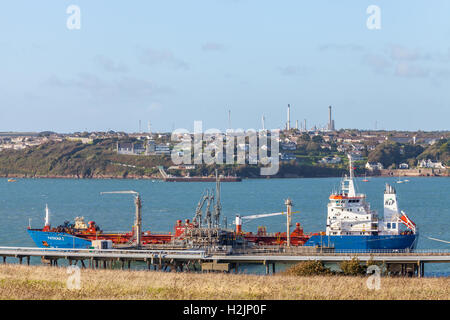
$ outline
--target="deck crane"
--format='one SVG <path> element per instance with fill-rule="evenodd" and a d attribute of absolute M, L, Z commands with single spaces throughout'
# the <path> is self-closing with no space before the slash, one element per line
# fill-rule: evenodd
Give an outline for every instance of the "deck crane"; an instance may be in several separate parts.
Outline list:
<path fill-rule="evenodd" d="M 222 208 L 220 200 L 220 178 L 216 169 L 216 185 L 215 196 L 213 190 L 206 189 L 202 195 L 197 205 L 195 214 L 193 220 L 194 223 L 198 223 L 198 226 L 201 227 L 202 223 L 206 223 L 208 228 L 215 227 L 213 228 L 218 228 L 220 224 L 220 217 Z M 206 204 L 205 215 L 203 219 L 203 213 L 202 213 L 205 202 Z M 215 208 L 213 212 L 211 212 L 211 207 Z M 213 201 L 216 199 L 216 202 Z"/>
<path fill-rule="evenodd" d="M 131 194 L 135 196 L 135 208 L 136 206 L 135 215 L 135 222 L 133 228 L 133 239 L 137 248 L 141 248 L 142 226 L 142 218 L 141 214 L 142 202 L 139 193 L 135 191 L 129 190 L 131 191 L 117 191 L 103 192 L 99 193 L 102 195 L 107 194 Z"/>
<path fill-rule="evenodd" d="M 211 212 L 211 205 L 214 200 L 214 194 L 210 191 L 208 189 L 207 194 L 207 203 L 205 217 L 205 223 L 207 223 L 208 228 L 211 228 L 212 221 Z"/>
<path fill-rule="evenodd" d="M 241 217 L 240 215 L 236 215 L 236 221 L 235 219 L 236 229 L 236 233 L 239 234 L 242 232 L 242 224 L 243 220 L 251 220 L 261 218 L 274 216 L 281 215 L 285 214 L 286 215 L 287 241 L 287 245 L 290 246 L 290 236 L 291 218 L 292 214 L 297 213 L 301 212 L 300 211 L 294 212 L 292 212 L 292 208 L 293 204 L 291 199 L 289 197 L 285 202 L 286 208 L 286 212 L 269 213 L 265 214 L 258 214 L 246 216 Z"/>
<path fill-rule="evenodd" d="M 193 221 L 195 223 L 197 222 L 199 225 L 200 228 L 202 224 L 202 210 L 205 203 L 208 198 L 207 193 L 207 189 L 202 195 L 198 203 Z"/>
<path fill-rule="evenodd" d="M 220 177 L 219 177 L 217 169 L 215 170 L 216 180 L 216 202 L 214 208 L 215 209 L 214 216 L 214 226 L 218 228 L 220 223 L 220 217 L 222 206 L 221 208 L 220 195 Z"/>

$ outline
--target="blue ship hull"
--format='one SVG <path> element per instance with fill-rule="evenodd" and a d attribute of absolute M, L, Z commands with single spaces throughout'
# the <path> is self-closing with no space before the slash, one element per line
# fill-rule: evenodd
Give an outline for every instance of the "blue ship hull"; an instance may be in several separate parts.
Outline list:
<path fill-rule="evenodd" d="M 31 237 L 37 246 L 43 248 L 64 248 L 71 249 L 69 248 L 78 249 L 83 249 L 90 248 L 92 245 L 91 241 L 74 236 L 67 233 L 55 232 L 45 232 L 37 230 L 30 230 L 29 228 L 28 232 Z"/>
<path fill-rule="evenodd" d="M 370 236 L 358 235 L 329 236 L 325 235 L 316 235 L 311 237 L 305 244 L 305 246 L 333 247 L 337 250 L 413 250 L 417 246 L 418 234 L 407 234 L 405 235 L 374 235 Z"/>
<path fill-rule="evenodd" d="M 324 247 L 332 247 L 336 250 L 413 250 L 417 246 L 418 234 L 409 234 L 405 235 L 389 235 L 367 236 L 352 235 L 338 236 L 314 235 L 305 244 L 305 246 Z M 66 233 L 52 232 L 47 232 L 36 230 L 27 230 L 29 234 L 37 246 L 43 248 L 65 248 L 82 249 L 91 248 L 92 244 L 90 240 L 83 239 Z"/>

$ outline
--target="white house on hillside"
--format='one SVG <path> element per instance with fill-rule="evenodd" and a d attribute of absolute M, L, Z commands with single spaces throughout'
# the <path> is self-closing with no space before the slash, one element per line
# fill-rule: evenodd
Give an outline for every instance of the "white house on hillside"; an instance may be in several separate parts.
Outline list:
<path fill-rule="evenodd" d="M 378 162 L 379 163 L 371 162 L 367 162 L 365 166 L 365 168 L 366 168 L 371 171 L 378 170 L 382 170 L 384 168 L 382 164 Z"/>
<path fill-rule="evenodd" d="M 424 168 L 430 168 L 441 169 L 445 169 L 445 167 L 442 163 L 442 162 L 433 161 L 429 159 L 425 160 L 421 160 L 418 164 L 419 167 Z"/>

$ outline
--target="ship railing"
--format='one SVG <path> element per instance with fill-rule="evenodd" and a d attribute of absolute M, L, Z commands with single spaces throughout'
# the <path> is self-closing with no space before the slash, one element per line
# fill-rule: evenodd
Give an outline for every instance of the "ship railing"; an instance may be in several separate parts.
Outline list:
<path fill-rule="evenodd" d="M 435 255 L 450 254 L 450 250 L 446 249 L 421 249 L 411 250 L 375 249 L 371 250 L 363 249 L 359 250 L 355 249 L 347 249 L 335 250 L 334 248 L 305 246 L 298 246 L 287 247 L 285 246 L 269 247 L 260 246 L 262 247 L 237 248 L 233 248 L 232 253 L 234 255 L 262 254 L 269 255 L 316 255 L 320 256 L 322 255 L 347 256 L 370 255 L 372 254 L 377 255 L 383 254 L 384 255 Z"/>
<path fill-rule="evenodd" d="M 130 231 L 122 231 L 124 230 L 119 231 L 109 230 L 105 230 L 107 231 L 102 231 L 102 233 L 101 234 L 97 234 L 100 236 L 106 234 L 117 234 L 119 235 L 129 233 L 133 233 Z M 165 235 L 170 236 L 174 234 L 170 233 L 161 231 L 157 231 L 143 230 L 142 233 L 150 232 L 150 235 Z"/>
<path fill-rule="evenodd" d="M 346 249 L 334 250 L 333 248 L 302 246 L 296 247 L 276 246 L 274 247 L 266 246 L 260 247 L 234 248 L 227 254 L 238 255 L 244 254 L 287 255 L 317 255 L 354 256 L 372 254 L 377 255 L 381 254 L 388 255 L 426 255 L 430 256 L 435 255 L 450 255 L 450 249 L 424 249 L 406 250 L 379 249 L 367 250 Z M 177 249 L 160 249 L 150 250 L 144 249 L 140 250 L 136 249 L 79 249 L 57 248 L 16 247 L 0 247 L 0 253 L 4 254 L 20 256 L 26 256 L 35 253 L 38 255 L 46 255 L 50 256 L 54 253 L 67 253 L 88 254 L 86 255 L 95 254 L 118 255 L 122 254 L 146 257 L 150 256 L 161 257 L 168 255 L 191 255 L 203 258 L 211 254 L 217 254 L 219 251 L 210 248 L 175 250 Z"/>
<path fill-rule="evenodd" d="M 419 254 L 423 255 L 450 254 L 450 249 L 339 249 L 334 251 L 332 254 L 339 255 L 344 255 L 367 254 L 398 254 L 415 255 Z"/>

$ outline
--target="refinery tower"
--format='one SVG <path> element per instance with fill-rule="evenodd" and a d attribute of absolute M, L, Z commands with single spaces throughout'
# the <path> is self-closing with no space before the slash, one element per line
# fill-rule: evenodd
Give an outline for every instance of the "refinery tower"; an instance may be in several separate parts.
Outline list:
<path fill-rule="evenodd" d="M 331 131 L 335 131 L 335 127 L 334 120 L 332 118 L 332 106 L 329 106 L 329 115 L 328 130 Z"/>

